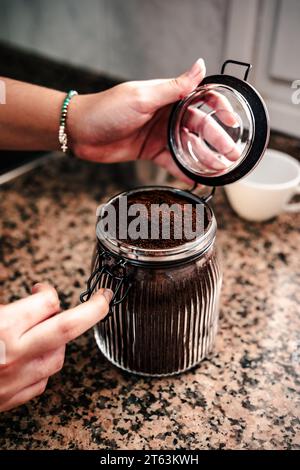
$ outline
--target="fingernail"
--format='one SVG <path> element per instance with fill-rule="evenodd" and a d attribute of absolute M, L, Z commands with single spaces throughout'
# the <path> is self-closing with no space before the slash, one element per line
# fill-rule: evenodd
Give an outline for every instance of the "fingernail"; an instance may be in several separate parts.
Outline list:
<path fill-rule="evenodd" d="M 103 294 L 103 295 L 109 304 L 112 299 L 113 295 L 114 295 L 112 290 L 108 289 L 104 289 Z"/>
<path fill-rule="evenodd" d="M 199 58 L 193 65 L 188 72 L 188 75 L 191 77 L 195 77 L 201 74 L 205 68 L 205 63 L 203 59 L 201 58 Z"/>
<path fill-rule="evenodd" d="M 230 126 L 235 129 L 236 129 L 240 127 L 240 125 L 238 121 L 236 120 L 232 120 L 233 124 Z"/>
<path fill-rule="evenodd" d="M 226 168 L 226 166 L 223 162 L 216 160 L 212 162 L 212 168 L 216 170 L 222 170 Z"/>
<path fill-rule="evenodd" d="M 38 282 L 38 283 L 33 284 L 32 289 L 32 293 L 34 293 L 39 290 L 40 286 L 41 288 L 41 283 Z"/>

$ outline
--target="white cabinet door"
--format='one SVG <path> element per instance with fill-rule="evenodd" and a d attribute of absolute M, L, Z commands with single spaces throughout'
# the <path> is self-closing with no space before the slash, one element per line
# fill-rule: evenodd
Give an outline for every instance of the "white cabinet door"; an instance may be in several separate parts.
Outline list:
<path fill-rule="evenodd" d="M 300 137 L 300 0 L 230 0 L 229 17 L 224 57 L 235 58 L 253 63 L 254 68 L 250 80 L 261 93 L 266 101 L 270 114 L 271 128 Z"/>

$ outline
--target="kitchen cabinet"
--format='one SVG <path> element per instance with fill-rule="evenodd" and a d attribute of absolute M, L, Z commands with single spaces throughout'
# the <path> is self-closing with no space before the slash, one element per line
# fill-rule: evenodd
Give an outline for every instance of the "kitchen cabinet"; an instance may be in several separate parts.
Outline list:
<path fill-rule="evenodd" d="M 229 57 L 251 62 L 255 67 L 249 79 L 262 94 L 267 104 L 270 114 L 272 128 L 296 136 L 300 137 L 300 65 L 298 48 L 300 43 L 300 0 L 254 0 L 250 2 L 235 0 L 231 0 L 228 11 L 228 26 L 224 51 L 224 58 Z"/>

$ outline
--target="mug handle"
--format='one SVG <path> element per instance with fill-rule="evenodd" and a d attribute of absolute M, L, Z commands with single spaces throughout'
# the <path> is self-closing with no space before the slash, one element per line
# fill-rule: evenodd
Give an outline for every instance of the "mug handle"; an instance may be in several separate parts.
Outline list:
<path fill-rule="evenodd" d="M 300 202 L 296 203 L 289 203 L 285 205 L 284 210 L 287 212 L 291 212 L 293 213 L 300 212 Z M 294 195 L 300 194 L 300 186 L 298 186 L 295 190 Z"/>

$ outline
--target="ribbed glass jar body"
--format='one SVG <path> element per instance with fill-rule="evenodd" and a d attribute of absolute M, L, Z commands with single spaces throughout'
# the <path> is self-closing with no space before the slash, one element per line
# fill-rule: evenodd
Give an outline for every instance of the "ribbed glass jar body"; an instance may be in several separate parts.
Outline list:
<path fill-rule="evenodd" d="M 106 321 L 98 323 L 95 328 L 95 338 L 102 353 L 115 365 L 127 371 L 139 374 L 155 376 L 175 374 L 186 370 L 196 365 L 212 351 L 217 330 L 219 310 L 219 301 L 221 285 L 221 270 L 216 248 L 214 242 L 209 249 L 199 257 L 184 264 L 165 267 L 159 267 L 135 266 L 133 284 L 126 299 L 114 308 L 111 317 Z M 113 281 L 108 278 L 101 284 L 113 288 Z"/>
<path fill-rule="evenodd" d="M 211 208 L 197 196 L 188 192 L 166 187 L 144 187 L 115 196 L 107 204 L 112 203 L 124 195 L 128 196 L 155 189 L 166 192 L 166 199 L 171 192 L 203 206 L 206 225 L 203 234 L 193 241 L 171 249 L 145 249 L 127 244 L 121 241 L 103 237 L 97 232 L 98 239 L 92 269 L 93 273 L 101 270 L 104 265 L 114 266 L 117 260 L 125 260 L 125 270 L 131 282 L 131 288 L 122 302 L 112 308 L 111 315 L 95 326 L 95 338 L 102 353 L 115 365 L 127 371 L 139 374 L 154 376 L 175 374 L 186 370 L 197 364 L 212 351 L 218 324 L 219 302 L 222 278 L 220 262 L 216 245 L 216 221 Z M 96 284 L 95 290 L 102 287 L 108 287 L 115 291 L 119 282 L 113 276 L 103 273 Z M 126 289 L 126 282 L 118 292 L 121 297 Z M 104 258 L 99 254 L 105 252 Z"/>

